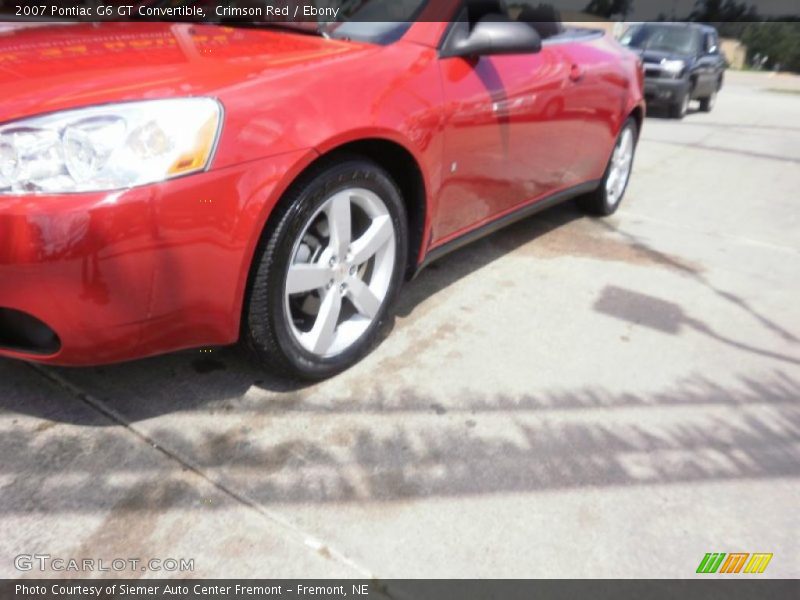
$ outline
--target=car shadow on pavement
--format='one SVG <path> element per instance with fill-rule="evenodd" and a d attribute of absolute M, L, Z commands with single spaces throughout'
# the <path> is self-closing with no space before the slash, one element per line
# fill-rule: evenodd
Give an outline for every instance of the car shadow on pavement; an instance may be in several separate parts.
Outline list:
<path fill-rule="evenodd" d="M 577 207 L 574 202 L 567 202 L 517 222 L 488 236 L 455 251 L 434 262 L 421 271 L 417 277 L 402 288 L 394 313 L 402 317 L 409 317 L 418 305 L 470 274 L 482 268 L 525 245 L 549 233 L 567 226 L 576 221 L 588 218 Z"/>

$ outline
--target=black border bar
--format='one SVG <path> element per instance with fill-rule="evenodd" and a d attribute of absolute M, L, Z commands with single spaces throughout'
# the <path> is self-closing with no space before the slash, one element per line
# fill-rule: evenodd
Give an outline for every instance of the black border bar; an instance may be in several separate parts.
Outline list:
<path fill-rule="evenodd" d="M 683 580 L 615 580 L 611 579 L 553 580 L 350 580 L 186 579 L 167 579 L 34 579 L 0 580 L 0 597 L 4 600 L 87 600 L 97 599 L 158 600 L 299 600 L 338 600 L 342 598 L 379 600 L 530 600 L 538 598 L 560 600 L 619 600 L 623 599 L 648 600 L 793 600 L 800 597 L 800 580 L 763 579 L 759 576 L 738 575 L 727 577 L 714 576 Z M 257 588 L 249 593 L 241 588 Z"/>
<path fill-rule="evenodd" d="M 261 15 L 253 18 L 243 17 L 236 19 L 243 21 L 257 21 L 310 22 L 335 20 L 312 15 L 304 9 L 344 5 L 352 8 L 358 6 L 357 0 L 215 0 L 0 0 L 0 20 L 38 21 L 42 19 L 76 21 L 116 21 L 137 20 L 210 21 L 218 22 L 222 18 L 216 8 L 251 6 L 263 9 Z M 800 3 L 796 0 L 700 0 L 694 2 L 664 0 L 503 0 L 509 5 L 526 5 L 537 9 L 541 20 L 560 20 L 572 22 L 594 22 L 598 19 L 616 21 L 690 21 L 714 23 L 776 21 L 800 21 Z M 449 21 L 457 9 L 459 1 L 469 2 L 473 0 L 429 0 L 423 5 L 421 0 L 420 8 L 409 18 L 405 16 L 400 20 L 429 21 Z M 281 9 L 280 15 L 275 16 L 274 9 Z M 380 21 L 394 20 L 383 16 Z M 169 14 L 160 9 L 173 9 Z M 268 7 L 272 9 L 268 16 L 265 12 Z"/>

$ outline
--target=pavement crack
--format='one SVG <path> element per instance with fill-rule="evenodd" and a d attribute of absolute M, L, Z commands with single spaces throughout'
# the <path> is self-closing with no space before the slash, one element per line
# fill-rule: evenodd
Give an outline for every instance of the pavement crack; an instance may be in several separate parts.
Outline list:
<path fill-rule="evenodd" d="M 784 162 L 796 164 L 800 164 L 800 159 L 792 156 L 785 156 L 761 152 L 745 150 L 740 148 L 732 148 L 728 147 L 704 144 L 703 141 L 697 142 L 682 142 L 667 140 L 649 139 L 649 143 L 654 143 L 673 146 L 691 148 L 695 149 L 721 153 L 733 154 L 745 157 L 769 161 Z"/>
<path fill-rule="evenodd" d="M 286 531 L 290 539 L 318 553 L 323 549 L 333 559 L 355 570 L 363 576 L 369 578 L 376 578 L 370 570 L 336 549 L 330 544 L 303 530 L 283 516 L 266 508 L 257 501 L 237 491 L 218 479 L 208 474 L 196 463 L 161 444 L 145 432 L 138 428 L 121 414 L 105 404 L 102 400 L 85 391 L 60 375 L 43 366 L 32 363 L 26 363 L 33 371 L 114 423 L 122 427 L 129 433 L 184 469 L 199 477 L 229 498 L 255 512 L 262 518 L 279 526 Z"/>
<path fill-rule="evenodd" d="M 660 218 L 654 217 L 625 209 L 621 209 L 616 212 L 619 215 L 681 231 L 707 237 L 724 240 L 749 246 L 756 246 L 766 250 L 789 254 L 796 257 L 800 255 L 800 249 L 789 246 L 776 244 L 761 240 L 738 235 L 727 234 L 722 232 L 705 230 L 683 225 Z M 622 226 L 618 230 L 623 231 Z"/>

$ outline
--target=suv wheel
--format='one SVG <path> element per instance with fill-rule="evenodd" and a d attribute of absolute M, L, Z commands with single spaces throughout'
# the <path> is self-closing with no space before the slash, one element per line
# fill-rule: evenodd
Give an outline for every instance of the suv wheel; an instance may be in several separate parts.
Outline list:
<path fill-rule="evenodd" d="M 716 102 L 717 94 L 716 88 L 708 97 L 702 98 L 700 100 L 700 110 L 704 112 L 709 112 L 713 109 Z"/>
<path fill-rule="evenodd" d="M 391 304 L 401 284 L 407 254 L 407 222 L 401 195 L 391 177 L 377 165 L 359 158 L 352 158 L 317 169 L 293 187 L 273 218 L 256 259 L 256 267 L 246 310 L 245 339 L 263 364 L 300 378 L 313 380 L 328 377 L 353 365 L 369 351 L 377 340 Z"/>
<path fill-rule="evenodd" d="M 669 114 L 671 118 L 680 119 L 684 118 L 688 112 L 691 93 L 688 89 L 674 102 L 669 107 Z"/>

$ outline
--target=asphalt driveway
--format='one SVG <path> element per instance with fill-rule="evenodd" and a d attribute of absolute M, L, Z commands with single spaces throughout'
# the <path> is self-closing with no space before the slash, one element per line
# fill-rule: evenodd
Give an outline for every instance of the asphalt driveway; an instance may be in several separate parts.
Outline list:
<path fill-rule="evenodd" d="M 683 122 L 648 117 L 626 203 L 613 219 L 586 219 L 570 205 L 553 209 L 452 254 L 424 272 L 404 290 L 392 334 L 368 360 L 331 381 L 308 387 L 292 386 L 261 373 L 231 349 L 185 353 L 118 366 L 80 370 L 45 368 L 0 359 L 0 577 L 16 577 L 13 558 L 21 553 L 83 558 L 194 558 L 194 576 L 307 577 L 690 577 L 706 552 L 770 552 L 775 555 L 764 576 L 800 577 L 800 78 L 730 73 L 714 113 L 691 113 Z M 126 576 L 159 576 L 165 573 L 122 572 Z"/>

